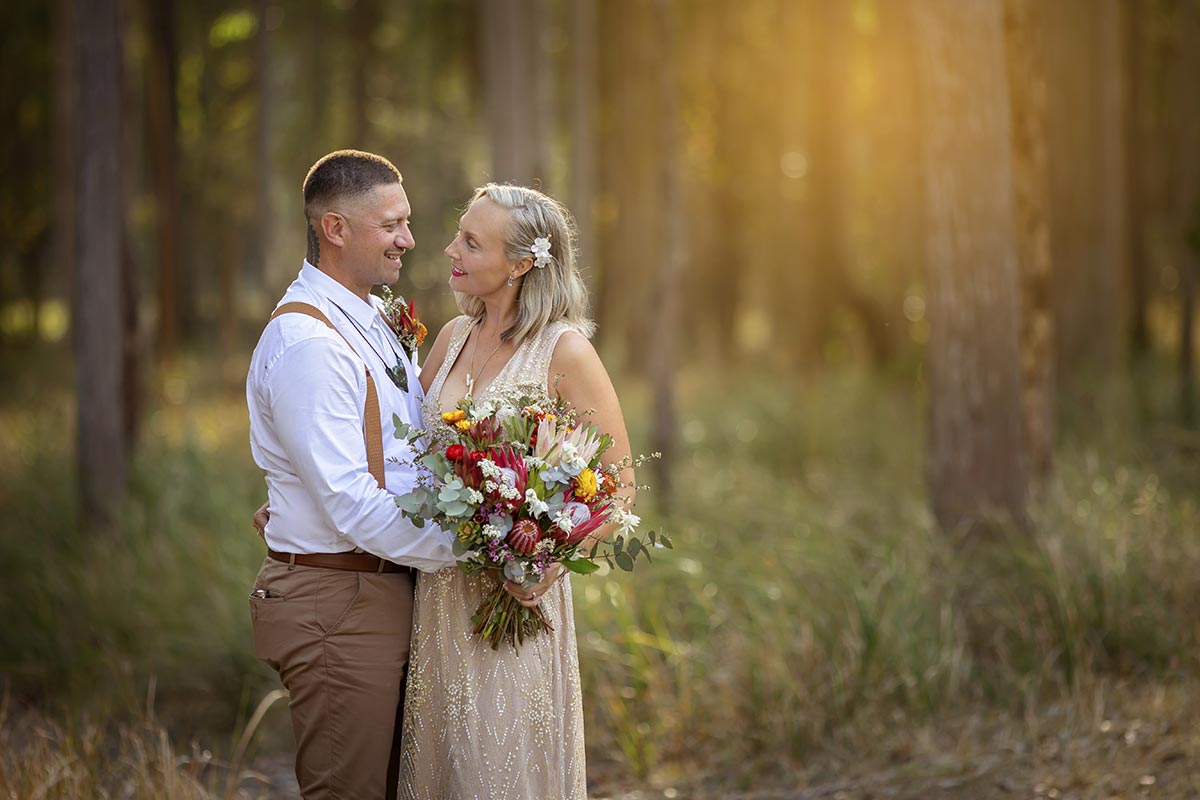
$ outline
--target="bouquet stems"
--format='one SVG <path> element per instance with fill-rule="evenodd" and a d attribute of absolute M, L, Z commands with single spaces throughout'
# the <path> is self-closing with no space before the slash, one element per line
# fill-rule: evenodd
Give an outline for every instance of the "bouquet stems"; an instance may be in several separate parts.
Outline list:
<path fill-rule="evenodd" d="M 494 588 L 484 597 L 472 617 L 475 634 L 484 637 L 494 651 L 503 642 L 510 642 L 517 651 L 525 640 L 554 629 L 538 605 L 531 608 L 521 605 L 516 598 L 507 592 L 502 582 L 496 582 Z"/>

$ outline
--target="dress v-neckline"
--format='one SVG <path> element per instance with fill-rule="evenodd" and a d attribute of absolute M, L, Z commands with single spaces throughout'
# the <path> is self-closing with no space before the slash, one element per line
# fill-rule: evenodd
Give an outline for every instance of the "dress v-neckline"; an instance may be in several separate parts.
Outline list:
<path fill-rule="evenodd" d="M 439 411 L 443 409 L 442 397 L 448 376 L 461 355 L 472 331 L 480 323 L 481 319 L 477 318 L 470 321 L 452 358 L 447 358 L 439 375 L 440 381 L 437 395 L 436 404 Z M 481 390 L 476 385 L 476 391 L 471 394 L 474 401 L 479 402 L 486 394 L 500 379 L 513 363 L 520 352 L 530 342 L 530 337 L 525 337 L 505 362 L 493 378 Z"/>

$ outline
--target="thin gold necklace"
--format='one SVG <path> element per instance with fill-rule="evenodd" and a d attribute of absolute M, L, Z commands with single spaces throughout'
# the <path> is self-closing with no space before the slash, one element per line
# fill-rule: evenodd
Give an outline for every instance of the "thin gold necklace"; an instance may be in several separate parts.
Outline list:
<path fill-rule="evenodd" d="M 475 361 L 477 354 L 479 337 L 481 338 L 482 333 L 479 333 L 473 346 L 471 362 L 466 379 L 466 398 L 473 398 L 473 394 L 475 387 Z M 480 369 L 486 368 L 487 365 L 503 343 L 503 338 L 501 338 L 481 366 Z"/>

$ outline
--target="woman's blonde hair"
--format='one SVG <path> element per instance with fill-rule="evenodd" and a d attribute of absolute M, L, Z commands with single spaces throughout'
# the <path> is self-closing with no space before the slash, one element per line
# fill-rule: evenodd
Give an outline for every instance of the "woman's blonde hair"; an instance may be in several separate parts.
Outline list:
<path fill-rule="evenodd" d="M 576 227 L 570 212 L 560 202 L 537 190 L 517 185 L 488 183 L 475 191 L 467 207 L 485 197 L 510 213 L 505 239 L 505 256 L 510 262 L 533 256 L 531 249 L 535 239 L 550 237 L 550 264 L 529 269 L 523 277 L 519 293 L 517 315 L 512 325 L 501 334 L 501 339 L 520 341 L 539 332 L 550 323 L 563 320 L 589 339 L 595 326 L 589 315 L 587 290 L 576 263 Z M 477 319 L 483 316 L 485 307 L 481 298 L 455 291 L 456 302 L 463 313 Z"/>

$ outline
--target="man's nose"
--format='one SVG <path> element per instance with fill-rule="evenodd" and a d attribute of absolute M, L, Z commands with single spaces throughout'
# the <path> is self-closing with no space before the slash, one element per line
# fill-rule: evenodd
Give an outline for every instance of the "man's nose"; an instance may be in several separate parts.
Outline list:
<path fill-rule="evenodd" d="M 415 245 L 415 240 L 410 229 L 405 226 L 398 234 L 396 238 L 396 245 L 407 250 L 413 249 Z"/>

